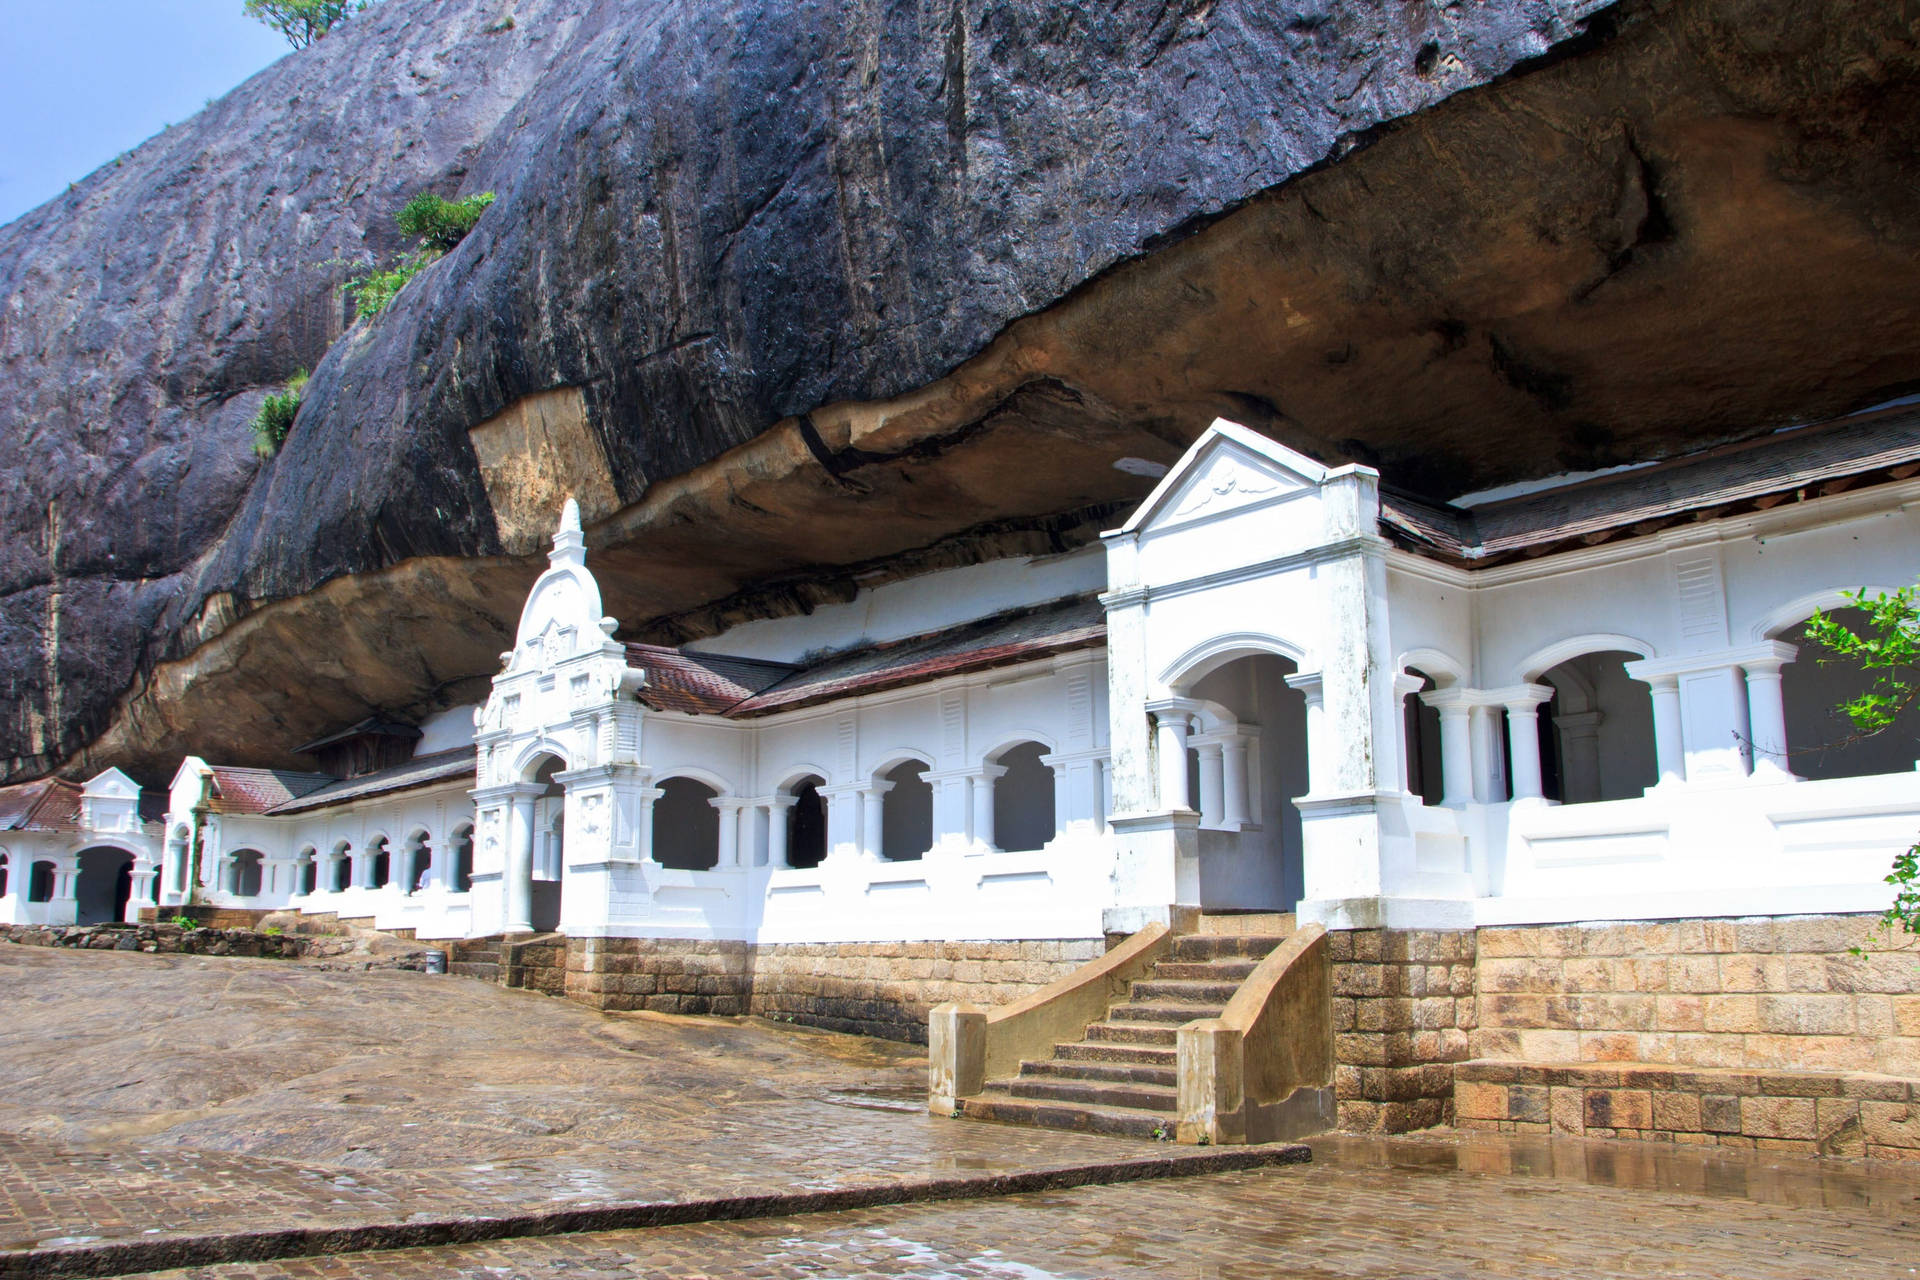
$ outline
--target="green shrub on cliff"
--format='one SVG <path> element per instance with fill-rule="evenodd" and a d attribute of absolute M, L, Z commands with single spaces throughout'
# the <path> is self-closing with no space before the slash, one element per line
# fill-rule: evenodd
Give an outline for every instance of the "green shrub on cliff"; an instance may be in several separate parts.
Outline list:
<path fill-rule="evenodd" d="M 349 281 L 344 288 L 354 305 L 356 319 L 380 314 L 408 282 L 461 241 L 496 197 L 490 190 L 450 202 L 432 193 L 420 193 L 407 202 L 395 217 L 401 231 L 418 238 L 418 246 L 392 266 Z"/>
<path fill-rule="evenodd" d="M 304 388 L 309 376 L 305 369 L 295 373 L 286 383 L 282 391 L 269 394 L 262 403 L 251 424 L 254 435 L 254 447 L 257 454 L 264 458 L 273 456 L 285 441 L 300 407 Z"/>
<path fill-rule="evenodd" d="M 246 15 L 262 22 L 281 34 L 294 49 L 304 49 L 327 34 L 329 30 L 352 14 L 369 8 L 371 0 L 244 0 L 243 10 Z"/>
<path fill-rule="evenodd" d="M 443 254 L 457 245 L 473 227 L 487 207 L 495 201 L 495 193 L 487 191 L 450 202 L 431 192 L 420 193 L 407 202 L 395 217 L 402 232 L 420 237 L 421 248 Z"/>

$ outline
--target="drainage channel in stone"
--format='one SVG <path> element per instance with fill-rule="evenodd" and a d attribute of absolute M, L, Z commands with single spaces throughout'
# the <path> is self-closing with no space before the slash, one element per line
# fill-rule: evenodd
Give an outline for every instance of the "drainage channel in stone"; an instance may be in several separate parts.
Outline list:
<path fill-rule="evenodd" d="M 1309 1162 L 1313 1155 L 1305 1145 L 1277 1144 L 1170 1154 L 1131 1160 L 1005 1173 L 873 1184 L 835 1189 L 669 1202 L 644 1202 L 505 1215 L 176 1236 L 98 1244 L 41 1242 L 37 1247 L 0 1252 L 0 1280 L 49 1280 L 53 1278 L 115 1276 L 165 1269 L 486 1242 L 516 1238 L 810 1215 L 895 1205 L 996 1197 L 1161 1179 L 1184 1178 Z"/>

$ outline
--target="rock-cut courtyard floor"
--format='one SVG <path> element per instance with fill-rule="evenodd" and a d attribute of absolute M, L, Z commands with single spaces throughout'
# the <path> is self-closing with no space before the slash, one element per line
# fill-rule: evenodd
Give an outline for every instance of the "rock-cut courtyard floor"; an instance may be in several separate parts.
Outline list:
<path fill-rule="evenodd" d="M 1030 1280 L 1064 1277 L 1446 1276 L 1879 1277 L 1920 1275 L 1920 1168 L 1645 1145 L 1440 1135 L 1314 1139 L 1312 1162 L 1220 1169 L 1250 1155 L 930 1117 L 922 1107 L 926 1060 L 918 1049 L 749 1021 L 598 1014 L 563 1002 L 450 977 L 329 971 L 286 962 L 0 948 L 0 1276 L 148 1273 L 176 1262 L 200 1263 L 166 1275 L 217 1278 L 745 1276 L 794 1277 L 937 1276 Z"/>

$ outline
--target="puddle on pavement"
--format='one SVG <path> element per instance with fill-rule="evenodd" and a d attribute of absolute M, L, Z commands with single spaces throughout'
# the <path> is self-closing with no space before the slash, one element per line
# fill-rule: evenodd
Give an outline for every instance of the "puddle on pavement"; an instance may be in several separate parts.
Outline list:
<path fill-rule="evenodd" d="M 818 1095 L 822 1101 L 861 1109 L 903 1113 L 923 1113 L 926 1109 L 926 1093 L 924 1085 L 914 1084 L 837 1089 Z"/>
<path fill-rule="evenodd" d="M 1334 1169 L 1391 1168 L 1411 1173 L 1472 1174 L 1544 1179 L 1631 1190 L 1748 1200 L 1756 1203 L 1864 1211 L 1883 1216 L 1920 1214 L 1920 1170 L 1909 1172 L 1878 1162 L 1871 1165 L 1736 1149 L 1570 1138 L 1463 1134 L 1456 1136 L 1375 1138 L 1355 1135 L 1331 1135 L 1311 1140 L 1315 1165 Z"/>

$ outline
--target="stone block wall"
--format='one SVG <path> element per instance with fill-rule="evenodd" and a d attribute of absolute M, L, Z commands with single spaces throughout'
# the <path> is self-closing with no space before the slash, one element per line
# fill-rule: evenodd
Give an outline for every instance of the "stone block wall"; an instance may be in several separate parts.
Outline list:
<path fill-rule="evenodd" d="M 1646 923 L 1481 929 L 1478 947 L 1478 1018 L 1470 1037 L 1473 1058 L 1535 1062 L 1647 1062 L 1689 1067 L 1870 1073 L 1920 1078 L 1920 955 L 1873 931 L 1874 916 L 1840 916 L 1691 920 Z"/>
<path fill-rule="evenodd" d="M 1470 1035 L 1477 1025 L 1475 990 L 1476 939 L 1473 931 L 1346 930 L 1329 933 L 1333 993 L 1332 1006 L 1335 1040 L 1335 1083 L 1339 1127 L 1350 1130 L 1400 1132 L 1452 1123 L 1454 1065 L 1470 1057 Z"/>
<path fill-rule="evenodd" d="M 1456 1068 L 1455 1120 L 1460 1129 L 1657 1140 L 1841 1156 L 1920 1160 L 1920 1081 L 1855 1073 L 1673 1068 L 1640 1064 L 1543 1065 L 1479 1060 Z"/>
<path fill-rule="evenodd" d="M 566 952 L 565 995 L 600 1009 L 647 1009 L 672 1013 L 764 1016 L 829 1029 L 924 1044 L 927 1013 L 936 1004 L 957 999 L 991 1006 L 1011 1001 L 1066 974 L 1105 951 L 1100 940 L 806 944 L 770 944 L 664 939 L 571 939 Z"/>

